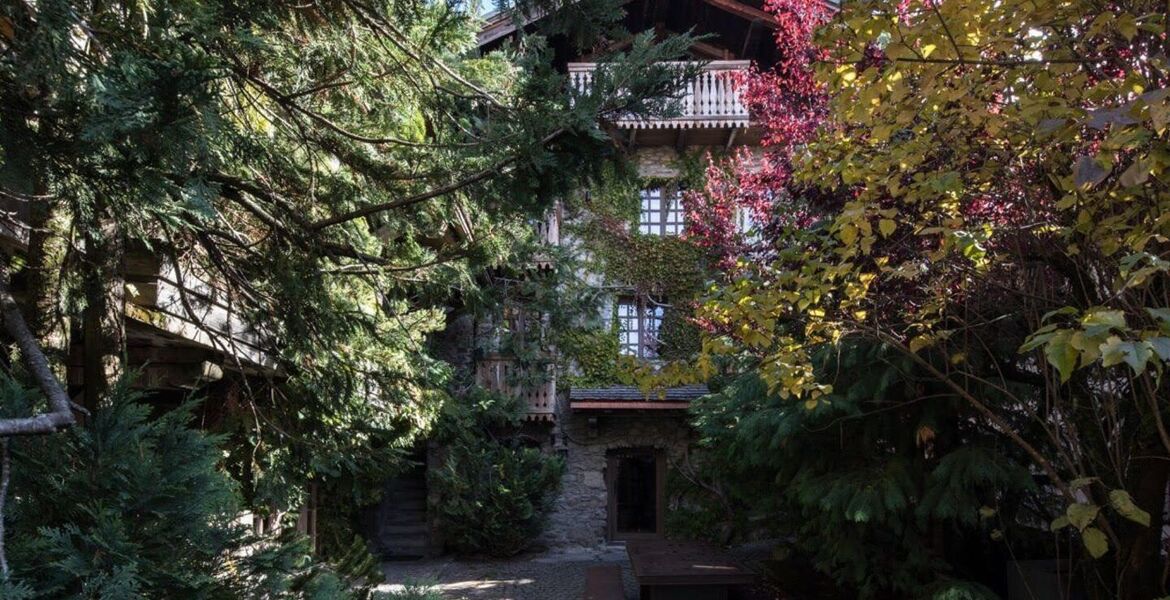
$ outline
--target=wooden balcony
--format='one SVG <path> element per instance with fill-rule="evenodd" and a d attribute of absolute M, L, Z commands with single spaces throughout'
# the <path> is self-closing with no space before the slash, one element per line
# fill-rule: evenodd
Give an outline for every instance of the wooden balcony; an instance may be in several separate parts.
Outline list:
<path fill-rule="evenodd" d="M 180 273 L 169 260 L 151 252 L 132 252 L 127 255 L 124 264 L 127 289 L 126 315 L 140 324 L 129 336 L 142 338 L 152 345 L 172 345 L 176 342 L 217 352 L 225 356 L 228 366 L 267 371 L 275 369 L 274 359 L 263 349 L 264 333 L 249 323 L 241 308 L 232 301 L 229 295 L 210 282 L 211 276 L 196 271 L 193 265 L 187 265 Z"/>
<path fill-rule="evenodd" d="M 476 384 L 491 391 L 521 398 L 527 407 L 526 420 L 533 421 L 555 421 L 556 395 L 556 383 L 555 372 L 550 365 L 547 374 L 540 378 L 540 383 L 527 384 L 522 382 L 529 379 L 512 357 L 496 356 L 484 357 L 478 361 L 476 369 Z"/>
<path fill-rule="evenodd" d="M 680 92 L 681 114 L 671 118 L 648 119 L 635 116 L 619 117 L 612 124 L 627 134 L 629 143 L 641 145 L 710 145 L 723 144 L 728 145 L 756 143 L 759 133 L 753 129 L 750 111 L 741 100 L 736 80 L 738 76 L 745 74 L 750 66 L 750 61 L 725 60 L 706 62 L 697 77 L 687 83 Z M 598 67 L 598 63 L 569 63 L 570 86 L 579 91 L 588 90 Z"/>

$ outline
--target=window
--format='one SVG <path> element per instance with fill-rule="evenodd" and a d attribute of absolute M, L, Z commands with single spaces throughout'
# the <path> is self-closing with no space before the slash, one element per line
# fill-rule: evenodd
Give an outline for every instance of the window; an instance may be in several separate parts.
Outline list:
<path fill-rule="evenodd" d="M 660 188 L 641 190 L 641 208 L 639 226 L 639 233 L 653 235 L 678 235 L 684 230 L 684 217 L 681 200 L 681 190 L 668 190 Z"/>
<path fill-rule="evenodd" d="M 658 337 L 664 314 L 664 305 L 644 297 L 621 299 L 618 304 L 619 338 L 621 354 L 639 358 L 652 359 L 657 357 Z"/>

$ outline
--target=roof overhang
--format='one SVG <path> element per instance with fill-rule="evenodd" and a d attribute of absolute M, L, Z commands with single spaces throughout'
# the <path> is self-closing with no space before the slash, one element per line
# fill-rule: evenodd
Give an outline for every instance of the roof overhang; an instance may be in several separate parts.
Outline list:
<path fill-rule="evenodd" d="M 682 412 L 688 409 L 692 401 L 709 393 L 706 385 L 693 385 L 670 388 L 647 392 L 636 387 L 619 385 L 599 388 L 575 388 L 570 390 L 569 405 L 573 412 L 615 413 L 620 412 L 644 412 L 649 413 Z"/>
<path fill-rule="evenodd" d="M 642 412 L 685 411 L 690 407 L 690 401 L 656 401 L 650 400 L 632 401 L 628 400 L 616 401 L 605 401 L 584 400 L 580 401 L 570 401 L 570 409 L 575 412 Z"/>

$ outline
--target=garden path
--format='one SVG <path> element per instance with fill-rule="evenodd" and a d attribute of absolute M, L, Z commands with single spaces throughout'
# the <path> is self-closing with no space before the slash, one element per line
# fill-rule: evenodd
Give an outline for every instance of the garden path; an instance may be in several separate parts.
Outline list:
<path fill-rule="evenodd" d="M 459 560 L 449 557 L 415 561 L 389 562 L 382 564 L 386 583 L 379 587 L 379 591 L 401 591 L 405 583 L 421 583 L 433 585 L 445 600 L 577 600 L 582 597 L 585 571 L 588 567 L 606 564 L 618 564 L 621 568 L 627 600 L 638 600 L 638 591 L 624 546 L 613 545 L 598 548 L 525 555 L 508 560 Z M 767 554 L 767 544 L 738 547 L 731 552 L 749 567 Z"/>

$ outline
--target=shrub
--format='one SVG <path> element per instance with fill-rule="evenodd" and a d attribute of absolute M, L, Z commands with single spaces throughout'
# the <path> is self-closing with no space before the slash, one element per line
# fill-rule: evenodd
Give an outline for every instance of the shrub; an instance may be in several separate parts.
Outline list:
<path fill-rule="evenodd" d="M 516 431 L 520 406 L 515 399 L 476 388 L 462 398 L 453 400 L 441 424 L 440 435 L 449 448 L 443 467 L 432 474 L 431 485 L 439 496 L 437 525 L 450 549 L 463 554 L 512 556 L 526 549 L 541 531 L 546 513 L 559 486 L 564 463 L 560 459 L 543 453 L 538 449 L 523 446 L 523 441 Z"/>
<path fill-rule="evenodd" d="M 542 529 L 544 516 L 558 487 L 563 469 L 562 461 L 533 448 L 510 447 L 490 439 L 481 439 L 471 443 L 461 443 L 452 447 L 443 468 L 433 475 L 433 481 L 441 498 L 438 508 L 440 530 L 451 549 L 459 553 L 498 556 L 512 556 L 526 549 Z"/>
<path fill-rule="evenodd" d="M 59 434 L 11 439 L 12 465 L 6 524 L 10 579 L 0 582 L 0 597 L 73 598 L 312 598 L 316 600 L 369 597 L 362 585 L 370 572 L 360 553 L 352 552 L 336 566 L 313 563 L 306 538 L 290 531 L 275 539 L 257 539 L 233 522 L 240 509 L 236 484 L 218 467 L 222 454 L 217 439 L 190 426 L 192 404 L 158 415 L 123 385 L 113 390 L 106 402 L 81 424 Z M 0 376 L 0 409 L 6 414 L 19 414 L 32 404 L 33 395 L 7 376 Z"/>
<path fill-rule="evenodd" d="M 443 600 L 442 594 L 439 590 L 429 583 L 407 582 L 402 590 L 391 592 L 380 597 L 385 600 Z"/>

